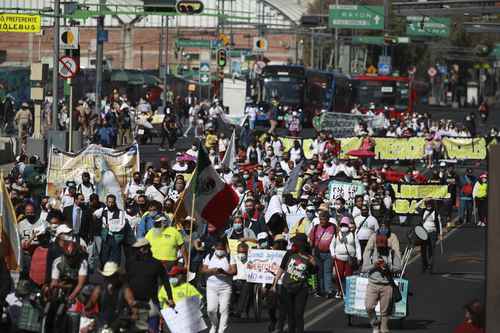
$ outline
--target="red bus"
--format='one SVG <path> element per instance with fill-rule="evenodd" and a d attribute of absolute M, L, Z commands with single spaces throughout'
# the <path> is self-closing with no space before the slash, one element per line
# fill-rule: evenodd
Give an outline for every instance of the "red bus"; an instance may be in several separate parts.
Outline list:
<path fill-rule="evenodd" d="M 387 115 L 391 118 L 399 118 L 402 114 L 414 112 L 414 104 L 416 97 L 415 90 L 411 87 L 411 83 L 408 77 L 370 75 L 360 75 L 352 77 L 352 101 L 353 105 L 358 105 L 359 110 L 364 113 L 371 108 L 373 112 L 377 114 L 387 110 Z"/>

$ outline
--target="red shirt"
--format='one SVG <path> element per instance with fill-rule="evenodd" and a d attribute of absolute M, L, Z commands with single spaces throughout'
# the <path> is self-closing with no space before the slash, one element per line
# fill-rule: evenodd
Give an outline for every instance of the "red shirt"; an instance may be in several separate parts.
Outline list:
<path fill-rule="evenodd" d="M 477 327 L 470 323 L 466 322 L 465 322 L 461 324 L 454 330 L 454 333 L 485 333 L 485 330 L 486 329 Z"/>

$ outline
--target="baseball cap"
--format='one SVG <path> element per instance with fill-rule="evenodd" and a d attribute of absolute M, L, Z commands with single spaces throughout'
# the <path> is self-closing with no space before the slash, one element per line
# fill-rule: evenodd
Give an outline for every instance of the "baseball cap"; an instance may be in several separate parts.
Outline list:
<path fill-rule="evenodd" d="M 72 229 L 65 224 L 60 224 L 56 229 L 56 237 L 58 237 L 64 234 L 67 234 L 72 233 Z"/>
<path fill-rule="evenodd" d="M 173 277 L 178 275 L 179 274 L 184 274 L 186 273 L 186 269 L 183 267 L 176 265 L 171 268 L 171 269 L 168 273 L 169 276 Z"/>

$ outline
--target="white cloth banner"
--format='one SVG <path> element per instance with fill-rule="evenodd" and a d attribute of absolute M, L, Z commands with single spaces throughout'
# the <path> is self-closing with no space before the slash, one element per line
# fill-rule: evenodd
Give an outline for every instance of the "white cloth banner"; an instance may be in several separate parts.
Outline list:
<path fill-rule="evenodd" d="M 246 267 L 247 274 L 247 282 L 254 283 L 260 283 L 271 284 L 280 266 L 282 260 L 285 254 L 285 251 L 271 250 L 253 249 L 249 249 L 248 253 L 247 268 Z"/>
<path fill-rule="evenodd" d="M 207 325 L 203 319 L 200 307 L 200 301 L 198 297 L 188 297 L 176 303 L 175 309 L 169 308 L 161 310 L 161 313 L 171 333 L 197 333 L 206 329 Z"/>

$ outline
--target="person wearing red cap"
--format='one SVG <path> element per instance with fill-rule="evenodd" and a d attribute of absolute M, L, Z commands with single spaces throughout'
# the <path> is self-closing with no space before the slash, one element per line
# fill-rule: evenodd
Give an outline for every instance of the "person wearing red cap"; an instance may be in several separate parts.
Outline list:
<path fill-rule="evenodd" d="M 191 284 L 187 282 L 186 277 L 186 269 L 183 267 L 177 265 L 172 267 L 168 274 L 169 278 L 169 282 L 172 289 L 172 295 L 175 305 L 185 298 L 190 297 L 197 297 L 201 299 L 203 298 L 202 294 Z M 169 300 L 167 292 L 162 285 L 158 293 L 158 299 L 160 303 L 162 309 L 169 307 Z"/>
<path fill-rule="evenodd" d="M 483 172 L 480 176 L 478 181 L 474 185 L 472 194 L 476 209 L 477 209 L 478 217 L 477 225 L 481 227 L 485 227 L 487 223 L 488 207 L 488 191 L 487 174 Z"/>

